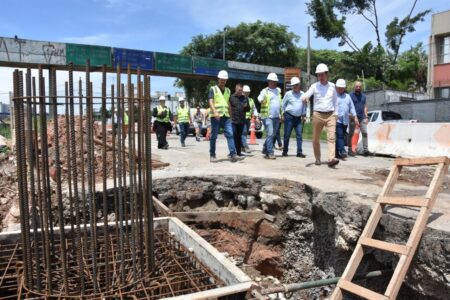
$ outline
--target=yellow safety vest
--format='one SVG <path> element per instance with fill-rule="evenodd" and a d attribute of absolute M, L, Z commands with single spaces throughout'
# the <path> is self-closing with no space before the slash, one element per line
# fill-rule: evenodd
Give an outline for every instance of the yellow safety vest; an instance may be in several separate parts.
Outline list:
<path fill-rule="evenodd" d="M 189 121 L 189 108 L 186 106 L 183 108 L 179 106 L 178 108 L 177 106 L 177 121 L 180 123 L 188 123 Z"/>
<path fill-rule="evenodd" d="M 247 113 L 246 111 L 246 119 L 251 119 L 252 113 L 253 115 L 254 108 L 255 106 L 254 101 L 253 99 L 249 97 L 248 99 L 249 101 L 249 105 L 250 109 Z"/>
<path fill-rule="evenodd" d="M 230 88 L 225 87 L 224 94 L 217 85 L 212 87 L 214 92 L 214 99 L 213 97 L 215 107 L 217 112 L 219 113 L 220 117 L 225 116 L 225 117 L 229 117 L 228 104 L 229 106 L 229 100 L 231 93 L 229 89 Z M 210 116 L 210 118 L 214 116 L 211 109 Z"/>
<path fill-rule="evenodd" d="M 164 107 L 158 106 L 157 108 L 158 116 L 156 118 L 157 121 L 162 122 L 166 122 L 166 123 L 170 122 L 170 118 L 169 111 L 168 107 L 162 108 Z M 164 118 L 161 118 L 159 115 L 164 111 L 166 111 L 166 114 Z"/>
<path fill-rule="evenodd" d="M 271 97 L 271 93 L 269 93 L 269 89 L 267 86 L 265 89 L 266 93 L 265 94 L 265 101 L 261 106 L 261 117 L 268 117 L 269 115 L 270 105 Z M 280 102 L 280 114 L 281 112 L 281 108 L 282 100 L 281 93 L 281 89 L 277 87 L 279 100 Z"/>

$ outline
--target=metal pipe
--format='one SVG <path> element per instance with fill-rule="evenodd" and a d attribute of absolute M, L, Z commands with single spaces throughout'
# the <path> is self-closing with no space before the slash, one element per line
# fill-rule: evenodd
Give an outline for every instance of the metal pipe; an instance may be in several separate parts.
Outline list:
<path fill-rule="evenodd" d="M 272 288 L 264 289 L 259 294 L 265 295 L 282 292 L 286 292 L 285 293 L 314 288 L 331 285 L 333 285 L 337 283 L 341 277 L 336 277 L 332 278 L 324 279 L 299 283 L 287 284 L 280 286 Z M 390 269 L 385 270 L 380 270 L 369 272 L 365 274 L 361 275 L 356 275 L 353 280 L 360 280 L 373 278 L 391 275 L 393 271 Z"/>

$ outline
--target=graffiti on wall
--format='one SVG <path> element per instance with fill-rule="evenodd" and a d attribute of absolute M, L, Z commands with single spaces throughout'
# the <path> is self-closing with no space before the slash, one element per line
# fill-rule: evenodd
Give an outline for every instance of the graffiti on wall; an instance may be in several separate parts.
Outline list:
<path fill-rule="evenodd" d="M 66 45 L 63 43 L 46 42 L 25 40 L 14 38 L 0 38 L 0 61 L 15 62 L 41 64 L 66 65 Z"/>

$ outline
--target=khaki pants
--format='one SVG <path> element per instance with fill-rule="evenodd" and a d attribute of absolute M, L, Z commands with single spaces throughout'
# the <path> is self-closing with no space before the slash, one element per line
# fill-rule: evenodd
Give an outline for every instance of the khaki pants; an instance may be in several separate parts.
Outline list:
<path fill-rule="evenodd" d="M 326 126 L 327 132 L 328 154 L 328 161 L 334 160 L 335 156 L 335 146 L 336 124 L 336 115 L 332 112 L 320 112 L 314 111 L 313 116 L 312 124 L 313 130 L 313 143 L 314 155 L 316 160 L 320 160 L 321 156 L 320 147 L 320 135 L 322 130 L 324 126 Z"/>

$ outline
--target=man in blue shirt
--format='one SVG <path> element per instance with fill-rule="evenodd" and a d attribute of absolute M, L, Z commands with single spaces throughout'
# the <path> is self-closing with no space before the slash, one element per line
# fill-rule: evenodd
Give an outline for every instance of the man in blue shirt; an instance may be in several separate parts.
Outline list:
<path fill-rule="evenodd" d="M 344 138 L 347 127 L 349 123 L 349 119 L 355 119 L 356 111 L 352 100 L 350 96 L 345 92 L 346 84 L 345 79 L 339 79 L 336 81 L 337 99 L 337 105 L 338 115 L 336 123 L 336 133 L 337 139 L 336 143 L 337 153 L 337 157 L 343 159 L 347 158 L 347 154 L 345 151 L 345 145 Z M 358 120 L 356 120 L 356 124 L 358 124 Z"/>
<path fill-rule="evenodd" d="M 305 158 L 305 156 L 302 151 L 302 131 L 303 121 L 306 115 L 306 103 L 303 103 L 301 97 L 303 93 L 300 89 L 300 79 L 297 77 L 292 77 L 291 82 L 292 90 L 286 93 L 283 99 L 282 105 L 282 109 L 284 116 L 284 144 L 282 156 L 288 156 L 289 140 L 293 129 L 295 128 L 296 133 L 297 149 L 297 157 Z"/>
<path fill-rule="evenodd" d="M 362 135 L 363 147 L 363 155 L 367 157 L 370 153 L 368 150 L 367 125 L 368 123 L 368 109 L 366 99 L 366 95 L 362 91 L 362 83 L 359 81 L 355 81 L 355 88 L 354 92 L 350 93 L 351 98 L 355 107 L 357 118 L 359 122 L 360 130 Z M 350 157 L 355 155 L 352 150 L 352 136 L 353 136 L 356 123 L 354 122 L 350 122 L 349 131 L 348 141 L 349 153 Z"/>

